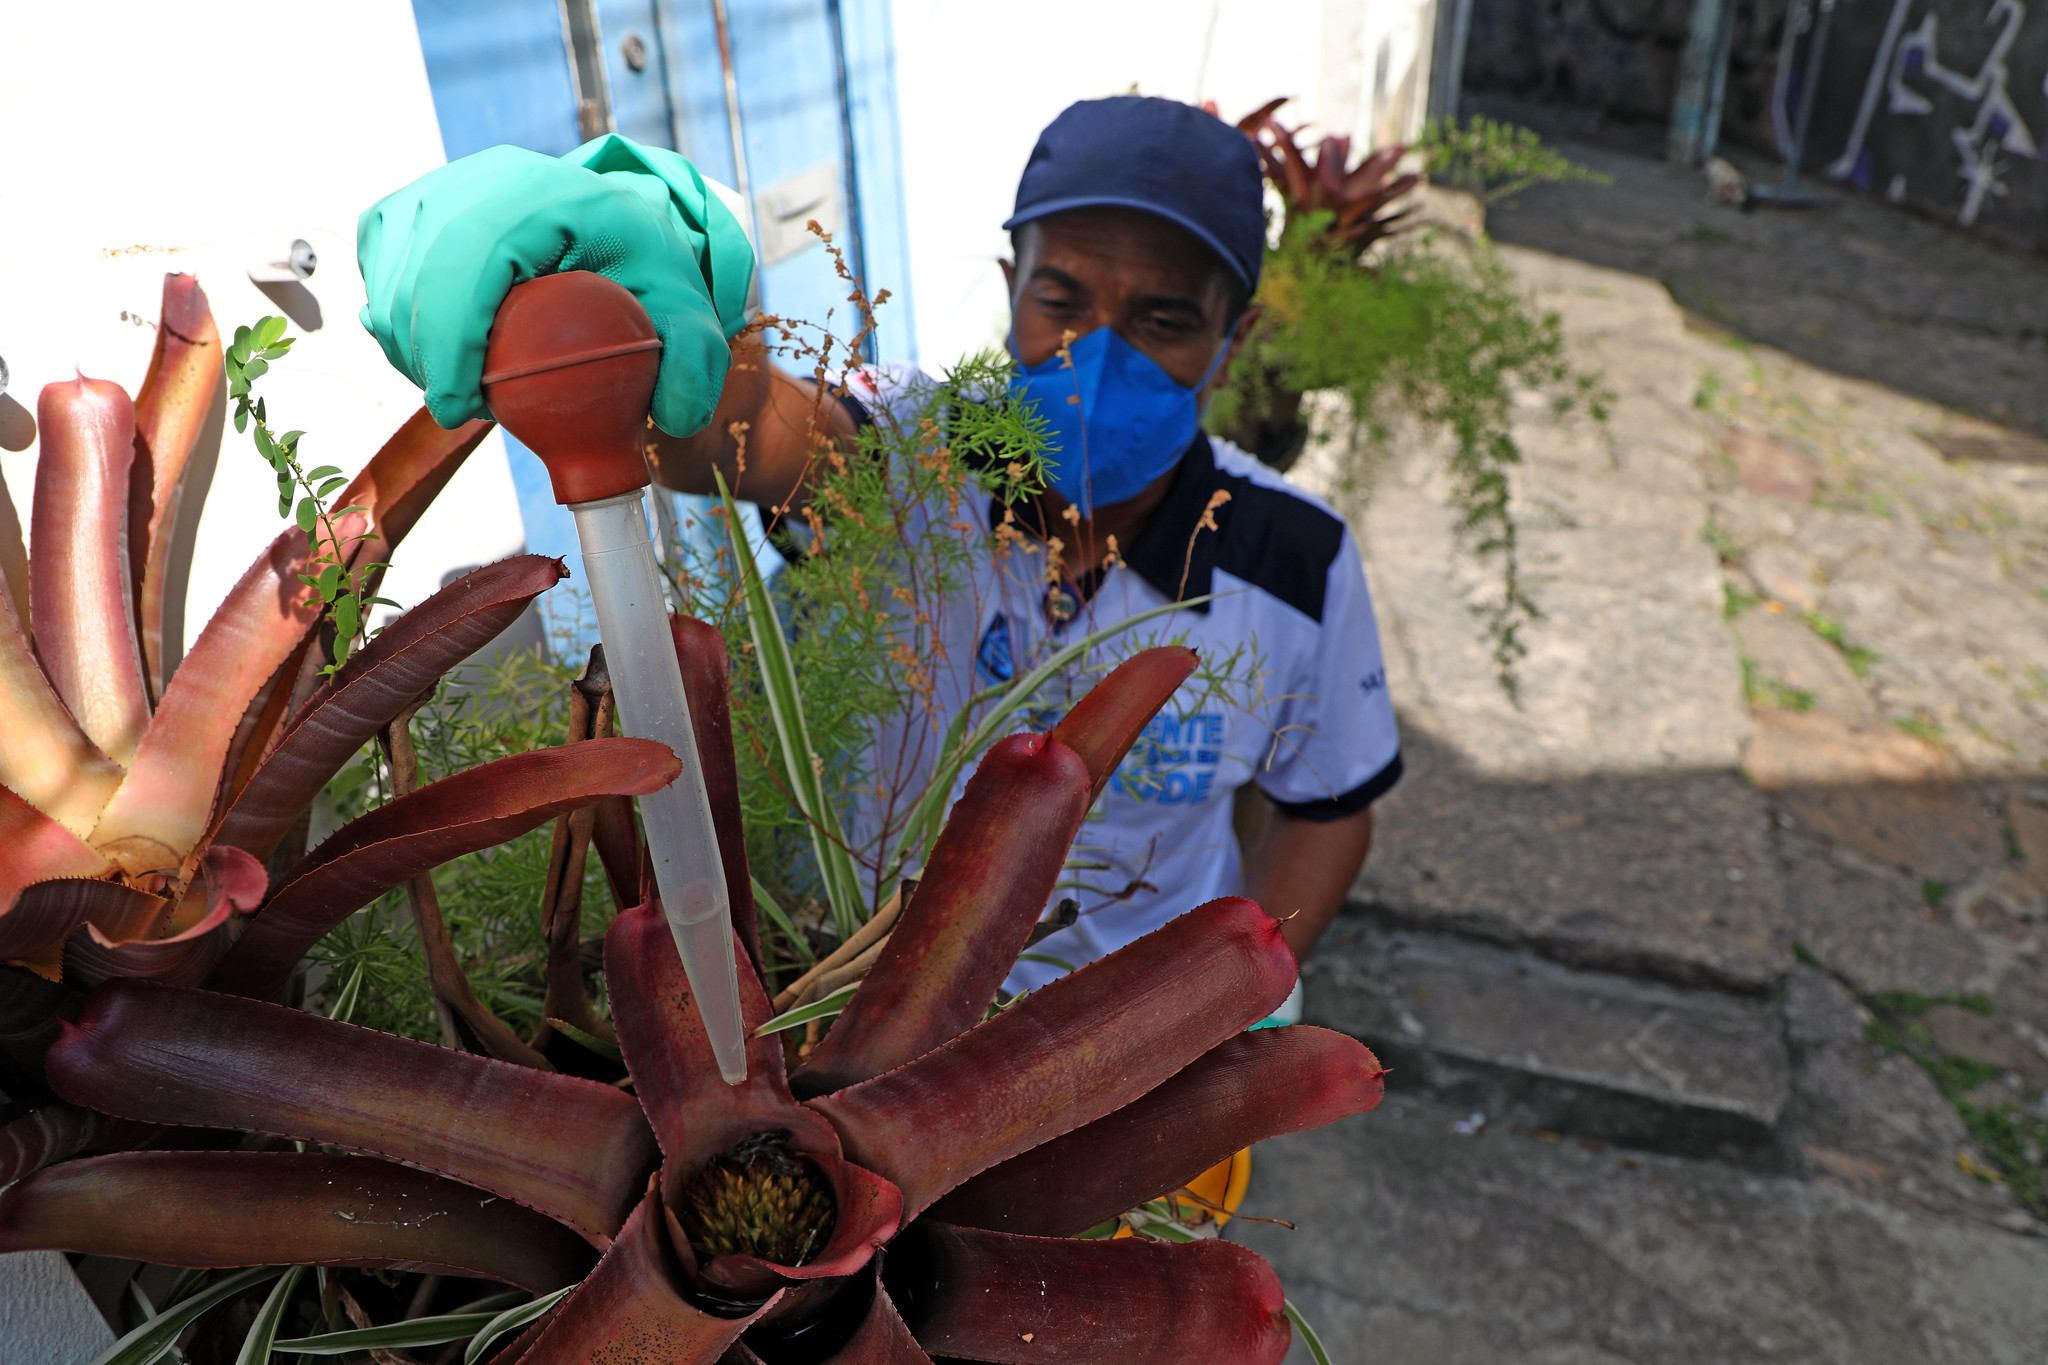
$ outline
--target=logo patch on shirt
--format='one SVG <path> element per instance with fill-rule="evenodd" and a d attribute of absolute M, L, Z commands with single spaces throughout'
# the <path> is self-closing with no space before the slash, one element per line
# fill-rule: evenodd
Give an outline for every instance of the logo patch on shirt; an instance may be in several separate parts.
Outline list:
<path fill-rule="evenodd" d="M 1110 781 L 1111 789 L 1139 800 L 1163 805 L 1202 804 L 1210 798 L 1223 753 L 1225 731 L 1223 714 L 1206 711 L 1182 717 L 1167 713 L 1152 718 Z"/>
<path fill-rule="evenodd" d="M 1376 669 L 1362 679 L 1360 685 L 1364 696 L 1371 696 L 1385 689 L 1386 685 L 1386 679 L 1384 669 Z"/>

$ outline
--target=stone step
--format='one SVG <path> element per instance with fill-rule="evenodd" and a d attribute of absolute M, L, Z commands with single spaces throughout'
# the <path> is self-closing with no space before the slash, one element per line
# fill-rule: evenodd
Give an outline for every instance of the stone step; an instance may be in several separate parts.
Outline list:
<path fill-rule="evenodd" d="M 1770 1166 L 1778 1159 L 1777 1124 L 1789 1096 L 1790 1064 L 1778 1010 L 1770 999 L 1668 986 L 1616 975 L 1574 969 L 1511 949 L 1452 936 L 1392 928 L 1349 914 L 1334 924 L 1304 972 L 1304 1019 L 1365 1040 L 1390 1069 L 1389 1088 L 1427 1094 L 1501 1124 L 1518 1125 L 1650 1150 Z"/>

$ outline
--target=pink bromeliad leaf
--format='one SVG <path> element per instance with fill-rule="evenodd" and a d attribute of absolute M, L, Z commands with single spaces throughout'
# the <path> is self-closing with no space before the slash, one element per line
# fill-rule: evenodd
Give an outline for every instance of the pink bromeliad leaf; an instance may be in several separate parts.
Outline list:
<path fill-rule="evenodd" d="M 203 837 L 246 710 L 287 661 L 299 653 L 318 614 L 318 601 L 296 578 L 310 564 L 308 539 L 294 527 L 279 536 L 245 573 L 177 668 L 126 778 L 113 796 L 89 839 L 131 873 L 180 864 Z M 477 421 L 451 432 L 441 430 L 421 411 L 393 436 L 336 501 L 367 510 L 337 519 L 336 530 L 345 539 L 368 532 L 351 550 L 351 563 L 382 562 L 490 427 Z M 269 745 L 269 732 L 242 736 L 259 753 Z"/>
<path fill-rule="evenodd" d="M 1319 1127 L 1377 1106 L 1383 1091 L 1382 1070 L 1370 1052 L 1354 1039 L 1319 1028 L 1301 1026 L 1244 1033 L 1225 1040 L 1160 1086 L 1114 1112 L 982 1172 L 932 1205 L 931 1216 L 948 1223 L 1037 1236 L 1067 1237 L 1178 1188 L 1240 1149 L 1284 1133 Z"/>
<path fill-rule="evenodd" d="M 1191 910 L 1126 947 L 1051 983 L 941 1047 L 883 1076 L 808 1102 L 837 1128 L 848 1158 L 894 1182 L 904 1193 L 906 1220 L 982 1170 L 1118 1109 L 1169 1079 L 1196 1058 L 1272 1011 L 1287 995 L 1296 977 L 1295 961 L 1273 919 L 1253 902 L 1231 896 Z"/>
<path fill-rule="evenodd" d="M 0 786 L 0 925 L 4 925 L 5 909 L 21 889 L 32 883 L 56 877 L 88 877 L 106 870 L 106 860 L 56 821 L 4 786 Z"/>
<path fill-rule="evenodd" d="M 213 983 L 217 990 L 268 998 L 280 990 L 304 952 L 344 918 L 390 888 L 454 858 L 514 838 L 558 815 L 609 795 L 643 795 L 674 781 L 681 764 L 664 744 L 632 738 L 611 738 L 510 755 L 434 782 L 351 821 L 289 871 L 223 961 Z"/>
<path fill-rule="evenodd" d="M 151 720 L 134 625 L 126 541 L 128 483 L 135 445 L 134 410 L 127 392 L 111 381 L 81 378 L 45 386 L 37 404 L 40 439 L 30 541 L 44 551 L 33 563 L 31 581 L 37 654 L 51 683 L 93 744 L 119 765 L 131 763 Z"/>
<path fill-rule="evenodd" d="M 135 402 L 136 454 L 128 489 L 128 544 L 135 619 L 150 695 L 161 696 L 167 656 L 163 638 L 165 596 L 170 576 L 173 541 L 191 456 L 208 424 L 223 415 L 223 349 L 205 295 L 193 275 L 166 273 L 154 353 Z"/>
<path fill-rule="evenodd" d="M 249 700 L 294 650 L 319 617 L 319 600 L 296 577 L 311 565 L 308 537 L 294 527 L 280 534 L 237 583 L 177 669 L 124 781 L 109 803 L 90 839 L 131 874 L 180 865 L 205 832 L 230 740 Z M 359 514 L 341 518 L 336 528 L 344 535 L 360 531 L 366 522 Z"/>
<path fill-rule="evenodd" d="M 892 1251 L 891 1285 L 911 1306 L 909 1322 L 919 1344 L 931 1355 L 1017 1365 L 1183 1365 L 1196 1360 L 1234 1365 L 1279 1365 L 1292 1337 L 1279 1282 L 1266 1262 L 1246 1248 L 1214 1238 L 1178 1244 L 1137 1239 L 1088 1241 L 1022 1237 L 925 1222 L 914 1236 L 915 1244 Z M 899 1279 L 894 1257 L 910 1262 Z"/>
<path fill-rule="evenodd" d="M 333 679 L 322 686 L 291 721 L 221 820 L 213 839 L 266 858 L 309 802 L 379 729 L 459 663 L 470 657 L 517 619 L 532 599 L 567 577 L 563 562 L 545 556 L 522 555 L 465 574 L 396 620 L 351 659 Z"/>
<path fill-rule="evenodd" d="M 209 992 L 114 980 L 98 991 L 48 1055 L 51 1084 L 61 1095 L 104 1112 L 149 1122 L 232 1128 L 345 1147 L 445 1175 L 523 1204 L 575 1228 L 596 1245 L 606 1245 L 639 1197 L 658 1154 L 636 1100 L 614 1087 L 403 1039 L 278 1006 Z"/>
<path fill-rule="evenodd" d="M 233 1267 L 288 1263 L 384 1267 L 490 1278 L 542 1294 L 578 1281 L 592 1262 L 591 1248 L 571 1230 L 519 1205 L 438 1176 L 364 1156 L 268 1152 L 141 1152 L 80 1159 L 52 1166 L 0 1192 L 0 1251 L 71 1248 L 104 1255 L 194 1267 Z"/>

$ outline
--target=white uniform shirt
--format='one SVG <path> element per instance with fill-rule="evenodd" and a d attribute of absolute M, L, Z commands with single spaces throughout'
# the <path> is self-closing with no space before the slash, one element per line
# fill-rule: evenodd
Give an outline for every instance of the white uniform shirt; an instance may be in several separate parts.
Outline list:
<path fill-rule="evenodd" d="M 1091 812 L 1052 904 L 1070 896 L 1079 901 L 1079 920 L 1030 950 L 1076 967 L 1109 953 L 1198 904 L 1242 890 L 1242 860 L 1231 822 L 1235 789 L 1251 781 L 1291 817 L 1330 820 L 1362 810 L 1393 786 L 1401 774 L 1399 743 L 1371 601 L 1357 547 L 1341 517 L 1229 442 L 1198 435 L 1152 521 L 1082 602 L 1071 588 L 1049 588 L 1040 527 L 1024 538 L 993 534 L 1005 511 L 993 498 L 967 510 L 976 534 L 969 582 L 934 624 L 942 706 L 955 709 L 973 694 L 1022 674 L 1055 650 L 1104 627 L 1168 603 L 1213 595 L 1210 601 L 1158 616 L 1113 637 L 1045 690 L 1012 730 L 1045 731 L 1118 660 L 1151 644 L 1184 643 L 1230 685 L 1189 705 L 1204 685 L 1193 678 L 1149 725 Z M 856 406 L 887 407 L 915 372 L 886 371 L 857 377 L 847 385 Z M 1063 972 L 1049 962 L 1023 961 L 1004 983 L 1009 992 L 1036 988 Z M 873 829 L 873 811 L 855 812 L 854 830 Z M 905 753 L 899 728 L 878 741 Z"/>

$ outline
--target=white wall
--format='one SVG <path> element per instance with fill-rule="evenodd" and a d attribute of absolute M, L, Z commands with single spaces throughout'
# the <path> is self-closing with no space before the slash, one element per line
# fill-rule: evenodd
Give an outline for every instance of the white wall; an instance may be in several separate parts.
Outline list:
<path fill-rule="evenodd" d="M 285 310 L 250 283 L 244 268 L 301 236 L 318 250 L 320 266 L 305 286 L 318 303 L 318 330 L 290 329 L 299 345 L 259 386 L 275 421 L 308 432 L 301 449 L 310 461 L 356 470 L 419 403 L 418 391 L 391 368 L 355 316 L 364 299 L 353 251 L 355 218 L 370 202 L 443 161 L 442 149 L 409 0 L 307 0 L 261 5 L 213 0 L 117 0 L 109 6 L 11 5 L 0 47 L 0 126 L 8 130 L 0 170 L 0 351 L 12 373 L 6 397 L 33 414 L 41 386 L 80 371 L 138 390 L 151 350 L 165 272 L 196 274 L 225 337 L 236 325 Z M 495 438 L 472 457 L 397 554 L 384 594 L 411 606 L 439 586 L 443 572 L 516 553 L 524 541 L 502 445 Z M 273 477 L 252 446 L 227 428 L 200 525 L 185 618 L 189 641 L 263 544 L 279 530 Z M 36 445 L 0 450 L 0 469 L 27 529 Z M 20 445 L 20 413 L 0 414 L 0 445 Z"/>
<path fill-rule="evenodd" d="M 1134 91 L 1195 102 L 1213 99 L 1231 121 L 1278 95 L 1297 97 L 1281 117 L 1352 135 L 1360 147 L 1414 134 L 1426 95 L 1434 0 L 1041 0 L 1029 6 L 991 0 L 892 0 L 916 317 L 922 362 L 935 369 L 980 346 L 1000 343 L 1007 324 L 1007 304 L 996 263 L 1009 249 L 1000 224 L 1011 213 L 1017 178 L 1042 127 L 1074 100 Z"/>

